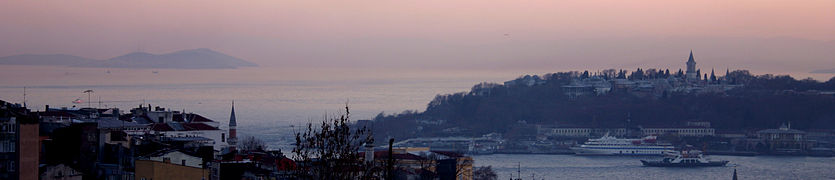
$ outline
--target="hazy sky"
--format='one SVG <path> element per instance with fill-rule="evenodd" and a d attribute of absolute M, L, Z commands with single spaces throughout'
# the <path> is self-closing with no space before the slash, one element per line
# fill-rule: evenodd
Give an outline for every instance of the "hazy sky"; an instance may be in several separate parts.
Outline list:
<path fill-rule="evenodd" d="M 344 1 L 204 1 L 63 1 L 51 0 L 25 1 L 11 0 L 0 3 L 0 56 L 28 53 L 63 53 L 99 59 L 104 59 L 139 50 L 154 53 L 165 53 L 183 49 L 210 48 L 267 66 L 302 66 L 355 67 L 484 68 L 511 67 L 520 69 L 551 67 L 555 69 L 578 68 L 598 69 L 605 67 L 628 68 L 644 66 L 679 68 L 691 49 L 695 51 L 700 66 L 722 68 L 753 68 L 768 71 L 809 71 L 815 68 L 835 68 L 835 0 L 709 0 L 687 1 L 653 0 L 579 0 L 509 1 L 484 0 L 440 1 L 425 0 L 371 1 L 360 0 Z"/>

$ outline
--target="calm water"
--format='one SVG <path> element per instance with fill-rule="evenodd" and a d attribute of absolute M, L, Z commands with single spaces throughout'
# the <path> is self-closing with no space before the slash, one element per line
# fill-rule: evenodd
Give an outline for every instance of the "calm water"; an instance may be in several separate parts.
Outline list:
<path fill-rule="evenodd" d="M 538 179 L 732 179 L 733 169 L 737 169 L 739 179 L 835 179 L 835 158 L 799 157 L 781 157 L 765 156 L 749 157 L 727 156 L 709 156 L 716 160 L 729 160 L 730 162 L 727 167 L 674 168 L 643 167 L 639 160 L 646 157 L 594 157 L 567 155 L 522 155 L 516 154 L 510 155 L 500 154 L 498 155 L 484 155 L 474 156 L 476 166 L 492 166 L 502 180 L 517 176 L 517 165 L 521 163 L 521 174 L 524 179 L 532 179 L 532 175 Z"/>
<path fill-rule="evenodd" d="M 300 125 L 310 121 L 321 120 L 324 115 L 342 112 L 347 101 L 350 106 L 353 120 L 368 119 L 381 112 L 389 114 L 410 110 L 423 110 L 435 95 L 467 91 L 474 84 L 485 81 L 499 82 L 514 78 L 516 73 L 469 72 L 443 73 L 432 71 L 412 71 L 343 69 L 301 69 L 255 68 L 224 70 L 148 70 L 6 66 L 0 66 L 0 99 L 18 103 L 23 101 L 23 86 L 26 90 L 28 107 L 35 110 L 43 110 L 45 104 L 54 107 L 69 107 L 74 106 L 87 107 L 88 103 L 76 104 L 71 103 L 77 98 L 87 102 L 87 95 L 81 92 L 88 89 L 93 90 L 91 107 L 117 107 L 127 111 L 144 103 L 204 115 L 225 125 L 228 121 L 231 101 L 235 100 L 239 133 L 245 136 L 254 134 L 265 140 L 270 147 L 286 149 L 290 142 L 289 134 L 293 133 L 292 125 Z"/>

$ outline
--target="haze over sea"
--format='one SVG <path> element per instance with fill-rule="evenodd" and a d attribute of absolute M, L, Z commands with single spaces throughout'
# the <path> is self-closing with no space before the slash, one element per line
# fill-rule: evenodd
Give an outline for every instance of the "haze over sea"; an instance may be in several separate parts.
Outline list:
<path fill-rule="evenodd" d="M 258 136 L 266 141 L 273 148 L 290 145 L 286 138 L 292 131 L 290 125 L 301 125 L 310 121 L 321 120 L 326 113 L 330 115 L 343 111 L 346 101 L 350 106 L 353 120 L 368 119 L 381 112 L 394 113 L 406 110 L 423 110 L 428 102 L 437 94 L 466 91 L 475 83 L 483 81 L 499 81 L 512 78 L 517 75 L 474 71 L 450 73 L 438 73 L 434 71 L 375 70 L 323 68 L 310 69 L 298 68 L 255 68 L 212 70 L 78 68 L 31 66 L 0 66 L 0 95 L 0 99 L 12 102 L 23 102 L 23 87 L 26 87 L 26 99 L 29 109 L 43 110 L 47 104 L 53 107 L 87 107 L 87 95 L 81 92 L 88 89 L 94 90 L 91 100 L 92 107 L 99 107 L 99 96 L 101 100 L 101 107 L 117 107 L 125 111 L 144 103 L 179 111 L 194 112 L 220 122 L 225 130 L 229 117 L 231 100 L 235 100 L 239 133 L 245 136 L 249 135 Z M 72 104 L 77 98 L 86 102 L 81 104 Z"/>
<path fill-rule="evenodd" d="M 193 112 L 221 122 L 223 129 L 228 121 L 231 101 L 235 100 L 239 132 L 243 135 L 257 136 L 265 140 L 271 148 L 288 148 L 290 144 L 291 125 L 296 126 L 322 119 L 324 115 L 332 115 L 342 111 L 346 101 L 351 108 L 352 120 L 369 119 L 381 112 L 389 114 L 406 110 L 423 111 L 435 95 L 467 91 L 476 83 L 485 82 L 501 83 L 525 74 L 538 74 L 581 69 L 507 70 L 464 70 L 408 69 L 314 68 L 288 68 L 266 67 L 213 70 L 141 69 L 75 68 L 32 66 L 0 66 L 0 99 L 12 102 L 23 102 L 23 90 L 26 86 L 26 99 L 29 109 L 43 110 L 45 105 L 53 107 L 87 107 L 87 95 L 81 92 L 88 89 L 94 90 L 90 101 L 93 107 L 117 107 L 125 111 L 144 103 L 180 111 Z M 820 80 L 828 80 L 833 74 L 815 74 L 792 72 L 770 72 L 776 74 L 791 74 L 798 79 L 810 77 Z M 86 103 L 72 104 L 75 99 L 80 99 Z M 754 71 L 754 75 L 767 73 Z"/>

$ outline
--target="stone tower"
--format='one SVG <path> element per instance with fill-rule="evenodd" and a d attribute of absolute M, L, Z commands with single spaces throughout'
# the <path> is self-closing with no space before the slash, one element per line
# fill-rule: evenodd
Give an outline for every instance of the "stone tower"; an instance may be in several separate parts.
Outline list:
<path fill-rule="evenodd" d="M 695 62 L 692 50 L 691 50 L 690 54 L 689 59 L 686 63 L 687 67 L 686 74 L 686 79 L 689 80 L 697 80 L 701 77 L 698 77 L 698 75 L 696 71 L 696 62 Z"/>

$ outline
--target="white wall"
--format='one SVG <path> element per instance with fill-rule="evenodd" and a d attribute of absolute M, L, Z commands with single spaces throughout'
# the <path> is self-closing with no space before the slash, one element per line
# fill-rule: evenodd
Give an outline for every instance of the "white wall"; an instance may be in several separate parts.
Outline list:
<path fill-rule="evenodd" d="M 212 140 L 212 142 L 208 142 L 204 145 L 212 145 L 214 150 L 219 151 L 224 147 L 228 145 L 226 142 L 222 142 L 221 134 L 225 134 L 227 132 L 224 130 L 201 130 L 197 131 L 160 131 L 159 133 L 166 137 L 202 137 L 207 138 Z"/>
<path fill-rule="evenodd" d="M 183 160 L 185 160 L 185 166 L 193 167 L 202 168 L 202 158 L 189 155 L 188 155 L 178 151 L 174 151 L 163 155 L 162 156 L 150 157 L 151 160 L 156 161 L 163 162 L 165 158 L 169 158 L 171 164 L 175 164 L 182 165 Z"/>

